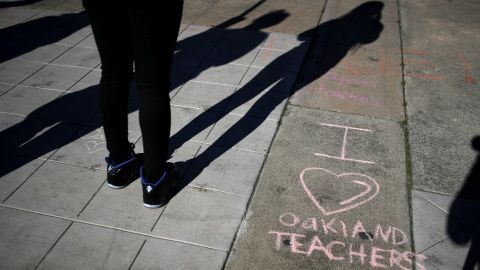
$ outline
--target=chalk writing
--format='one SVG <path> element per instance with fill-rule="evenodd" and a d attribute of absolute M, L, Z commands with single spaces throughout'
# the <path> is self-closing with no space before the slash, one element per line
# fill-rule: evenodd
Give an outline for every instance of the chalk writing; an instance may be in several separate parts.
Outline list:
<path fill-rule="evenodd" d="M 366 87 L 376 88 L 378 84 L 376 81 L 372 81 L 370 80 L 357 78 L 350 76 L 331 71 L 327 73 L 327 78 L 336 82 L 341 86 L 347 87 L 353 85 L 358 85 Z"/>
<path fill-rule="evenodd" d="M 415 264 L 416 269 L 425 270 L 426 268 L 421 264 L 425 261 L 426 256 L 408 251 L 403 251 L 404 245 L 408 244 L 408 238 L 406 233 L 402 230 L 394 226 L 377 224 L 368 230 L 359 219 L 353 226 L 348 226 L 347 223 L 339 219 L 334 218 L 327 220 L 314 217 L 308 217 L 303 220 L 294 213 L 290 212 L 282 214 L 279 218 L 279 221 L 282 226 L 286 227 L 286 231 L 271 230 L 268 233 L 274 237 L 274 249 L 279 252 L 285 250 L 295 254 L 309 257 L 314 256 L 323 256 L 330 261 L 345 261 L 351 264 L 369 265 L 373 268 L 396 268 L 404 270 L 412 269 Z M 353 243 L 353 240 L 359 238 L 368 242 Z M 393 245 L 388 249 L 377 247 L 380 245 Z M 307 231 L 308 233 L 302 234 L 297 231 Z M 374 233 L 367 232 L 372 230 Z"/>
<path fill-rule="evenodd" d="M 348 173 L 336 174 L 328 170 L 321 168 L 305 168 L 300 175 L 300 182 L 305 192 L 317 208 L 326 216 L 342 212 L 348 211 L 366 203 L 378 195 L 380 188 L 377 182 L 373 178 L 363 174 L 353 173 Z M 306 179 L 305 173 L 310 171 L 316 171 L 317 175 L 324 176 L 316 178 L 316 183 L 310 183 L 310 185 L 317 185 L 322 186 L 324 180 L 331 176 L 334 176 L 338 186 L 342 183 L 348 185 L 352 185 L 352 183 L 366 188 L 363 191 L 339 202 L 330 199 L 328 202 L 320 203 L 313 192 L 312 192 Z"/>
<path fill-rule="evenodd" d="M 82 137 L 83 140 L 87 140 L 84 143 L 89 153 L 90 154 L 105 150 L 106 148 L 106 142 L 104 134 L 102 130 L 103 129 L 98 129 L 96 130 L 95 130 L 94 134 Z"/>
<path fill-rule="evenodd" d="M 370 106 L 379 107 L 381 106 L 380 102 L 377 101 L 369 97 L 357 94 L 347 91 L 342 91 L 326 89 L 324 85 L 321 82 L 314 90 L 316 94 L 322 94 L 326 96 L 329 96 L 341 99 L 355 102 L 361 104 Z"/>
<path fill-rule="evenodd" d="M 468 60 L 463 53 L 460 53 L 459 56 L 463 64 L 464 70 L 465 70 L 464 79 L 465 83 L 469 84 L 470 85 L 476 83 L 476 81 L 474 77 L 472 75 L 472 70 L 473 70 L 472 66 Z"/>
<path fill-rule="evenodd" d="M 346 161 L 350 161 L 368 164 L 374 164 L 374 162 L 372 161 L 361 160 L 357 159 L 347 158 L 346 155 L 346 149 L 348 132 L 349 130 L 353 130 L 367 132 L 373 132 L 372 130 L 359 128 L 345 126 L 328 124 L 324 123 L 320 123 L 320 125 L 338 128 L 344 129 L 344 131 L 343 142 L 340 156 L 334 156 L 318 153 L 314 153 L 314 155 L 329 158 L 342 160 Z"/>

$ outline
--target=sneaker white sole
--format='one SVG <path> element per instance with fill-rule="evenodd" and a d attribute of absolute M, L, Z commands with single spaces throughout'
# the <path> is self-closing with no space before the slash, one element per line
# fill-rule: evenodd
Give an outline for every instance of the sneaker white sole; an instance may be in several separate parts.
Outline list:
<path fill-rule="evenodd" d="M 163 206 L 165 204 L 153 205 L 152 205 L 144 203 L 144 206 L 147 208 L 151 208 L 151 209 L 155 208 L 159 208 Z"/>
<path fill-rule="evenodd" d="M 120 186 L 116 186 L 109 183 L 107 183 L 110 188 L 117 189 L 121 189 L 126 187 L 128 185 Z"/>

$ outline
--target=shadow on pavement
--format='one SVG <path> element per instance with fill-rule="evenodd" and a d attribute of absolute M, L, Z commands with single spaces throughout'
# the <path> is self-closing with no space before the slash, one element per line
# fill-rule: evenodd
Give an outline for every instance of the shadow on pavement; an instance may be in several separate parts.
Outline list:
<path fill-rule="evenodd" d="M 57 16 L 48 16 L 23 22 L 6 28 L 0 29 L 0 39 L 2 42 L 0 45 L 0 63 L 10 60 L 46 45 L 52 44 L 59 41 L 77 31 L 89 25 L 88 20 L 84 11 L 70 14 L 65 14 Z"/>
<path fill-rule="evenodd" d="M 450 207 L 448 226 L 448 233 L 453 242 L 459 245 L 467 245 L 470 241 L 470 248 L 463 267 L 464 270 L 473 270 L 476 264 L 479 270 L 480 268 L 480 233 L 479 224 L 480 194 L 480 154 L 477 154 L 477 159 L 465 181 L 463 186 L 456 198 Z M 480 152 L 480 135 L 472 139 L 472 147 L 475 151 Z M 464 221 L 469 223 L 473 222 L 473 226 L 471 225 L 463 231 L 459 232 L 458 227 L 459 220 Z M 472 206 L 476 203 L 476 207 Z M 476 226 L 477 230 L 473 230 Z"/>
<path fill-rule="evenodd" d="M 321 24 L 301 34 L 300 36 L 312 35 L 313 47 L 319 38 L 328 39 L 341 31 L 349 38 L 348 43 L 330 47 L 328 53 L 323 55 L 321 62 L 302 79 L 293 86 L 291 81 L 287 80 L 288 70 L 292 58 L 301 56 L 307 50 L 309 43 L 301 38 L 298 39 L 302 42 L 296 47 L 284 53 L 264 68 L 253 78 L 230 96 L 219 102 L 194 119 L 182 129 L 172 136 L 172 144 L 178 143 L 171 148 L 176 149 L 181 146 L 181 142 L 189 139 L 214 123 L 209 114 L 211 112 L 221 112 L 219 118 L 223 117 L 236 108 L 260 95 L 261 96 L 248 111 L 245 115 L 219 137 L 211 146 L 191 160 L 191 164 L 177 192 L 190 183 L 212 162 L 247 136 L 263 123 L 272 111 L 281 103 L 297 91 L 323 75 L 338 64 L 350 51 L 355 50 L 360 46 L 375 41 L 383 30 L 383 26 L 380 21 L 383 3 L 376 1 L 370 1 L 357 7 L 345 15 L 333 20 Z M 228 106 L 229 110 L 220 110 Z"/>
<path fill-rule="evenodd" d="M 248 82 L 230 96 L 218 102 L 193 120 L 171 137 L 171 152 L 215 122 L 243 104 L 259 96 L 259 98 L 244 116 L 219 137 L 211 146 L 190 161 L 178 164 L 180 169 L 188 171 L 175 193 L 179 191 L 199 175 L 208 165 L 259 127 L 276 107 L 298 90 L 323 75 L 336 65 L 350 52 L 354 52 L 359 46 L 373 42 L 380 36 L 384 26 L 380 22 L 383 3 L 376 1 L 371 1 L 363 4 L 341 17 L 324 23 L 303 33 L 299 38 L 300 45 L 284 53 L 264 68 Z M 3 153 L 9 153 L 24 157 L 23 161 L 3 163 L 0 170 L 0 177 L 19 168 L 29 162 L 80 138 L 84 135 L 100 127 L 100 123 L 90 121 L 97 111 L 97 85 L 82 90 L 65 94 L 30 113 L 24 121 L 0 132 Z M 188 74 L 181 78 L 172 78 L 172 89 L 193 78 L 209 67 L 222 65 L 232 62 L 259 46 L 268 34 L 252 32 L 256 36 L 250 40 L 245 40 L 245 30 L 257 31 L 280 22 L 289 15 L 283 11 L 276 11 L 256 20 L 245 29 L 221 29 L 215 28 L 182 40 L 177 45 L 174 65 L 188 64 L 189 57 L 195 57 L 195 48 L 202 48 L 201 44 L 208 41 L 214 31 L 223 31 L 227 34 L 232 35 L 232 39 L 242 41 L 240 48 L 233 53 L 226 52 L 208 63 L 204 63 L 192 74 Z M 295 83 L 286 76 L 293 73 L 289 69 L 292 58 L 302 57 L 309 47 L 323 43 L 317 40 L 320 37 L 328 39 L 340 32 L 348 38 L 349 42 L 340 46 L 330 46 L 327 54 L 323 55 L 321 62 L 302 79 Z M 51 28 L 56 19 L 47 18 L 37 20 L 38 25 L 31 24 L 32 30 L 39 26 Z M 0 58 L 4 61 L 27 51 L 28 47 Z M 221 24 L 223 28 L 241 19 L 242 15 Z M 22 26 L 12 27 L 10 31 L 18 32 L 23 27 L 30 29 L 29 22 Z M 127 111 L 132 112 L 138 110 L 138 106 L 134 101 Z M 312 45 L 301 37 L 312 35 Z M 213 110 L 220 116 L 214 119 L 209 116 Z M 7 32 L 1 31 L 0 36 L 5 36 Z M 83 125 L 82 130 L 78 132 L 79 124 Z M 51 38 L 49 42 L 54 42 L 59 39 Z M 77 29 L 87 25 L 82 23 Z M 81 16 L 68 14 L 63 16 Z M 41 46 L 38 42 L 35 46 Z"/>

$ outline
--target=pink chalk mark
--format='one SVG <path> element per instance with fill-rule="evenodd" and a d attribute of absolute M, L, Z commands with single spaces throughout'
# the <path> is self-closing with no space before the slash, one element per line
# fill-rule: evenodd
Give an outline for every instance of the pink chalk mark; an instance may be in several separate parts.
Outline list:
<path fill-rule="evenodd" d="M 341 154 L 341 158 L 345 158 L 346 152 L 346 148 L 347 138 L 348 128 L 346 128 L 344 134 L 342 148 Z"/>
<path fill-rule="evenodd" d="M 370 265 L 373 267 L 386 268 L 387 266 L 383 264 L 380 263 L 379 260 L 384 259 L 384 256 L 380 255 L 379 252 L 383 252 L 387 251 L 373 246 L 371 252 Z"/>
<path fill-rule="evenodd" d="M 350 129 L 355 130 L 369 132 L 373 132 L 373 130 L 360 128 L 353 127 L 347 126 L 339 125 L 324 123 L 319 123 L 320 125 L 325 126 L 340 128 Z"/>
<path fill-rule="evenodd" d="M 426 74 L 420 73 L 414 73 L 408 72 L 410 73 L 406 73 L 406 75 L 419 78 L 430 80 L 437 81 L 443 80 L 443 77 L 439 75 Z"/>
<path fill-rule="evenodd" d="M 465 75 L 465 79 L 464 77 L 465 83 L 470 84 L 474 84 L 476 82 L 474 78 L 473 77 L 469 75 Z"/>
<path fill-rule="evenodd" d="M 348 158 L 343 158 L 334 156 L 326 155 L 327 154 L 314 153 L 315 156 L 320 156 L 328 158 L 336 159 L 346 161 L 351 161 L 360 163 L 369 164 L 375 164 L 375 162 L 370 161 L 360 160 Z"/>
<path fill-rule="evenodd" d="M 372 178 L 366 175 L 354 173 L 343 173 L 338 175 L 330 171 L 323 168 L 317 168 L 307 168 L 302 171 L 300 175 L 300 181 L 304 190 L 317 208 L 326 216 L 337 213 L 348 211 L 353 209 L 368 202 L 378 195 L 380 188 L 377 182 Z M 362 182 L 371 187 L 373 185 L 375 191 L 371 195 L 367 197 L 363 194 L 363 199 L 359 200 L 358 202 L 345 205 L 343 207 L 337 206 L 335 210 L 328 211 L 323 207 L 321 205 L 312 193 L 305 182 L 304 178 L 305 172 L 314 170 L 320 170 L 333 175 L 339 178 L 346 176 L 353 175 L 362 177 L 369 180 L 371 183 Z M 360 198 L 356 194 L 356 200 Z"/>
<path fill-rule="evenodd" d="M 404 62 L 407 63 L 416 63 L 430 66 L 434 65 L 429 61 L 422 60 L 412 59 L 404 59 Z"/>
<path fill-rule="evenodd" d="M 347 200 L 340 202 L 341 205 L 348 204 L 353 201 L 366 195 L 372 190 L 371 186 L 363 182 L 359 181 L 351 181 L 354 183 L 365 186 L 366 188 L 367 189 L 363 192 Z"/>

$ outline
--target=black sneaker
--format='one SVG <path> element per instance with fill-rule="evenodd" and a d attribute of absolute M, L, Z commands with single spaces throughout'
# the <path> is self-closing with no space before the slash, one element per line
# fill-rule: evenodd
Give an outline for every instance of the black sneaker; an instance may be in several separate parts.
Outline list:
<path fill-rule="evenodd" d="M 175 168 L 173 164 L 167 162 L 167 169 L 163 175 L 159 179 L 154 182 L 152 182 L 145 178 L 143 174 L 143 165 L 140 169 L 140 176 L 142 184 L 144 206 L 148 208 L 158 208 L 162 206 L 168 202 L 170 191 L 172 191 L 175 186 L 177 182 L 177 177 Z"/>
<path fill-rule="evenodd" d="M 115 189 L 119 189 L 123 188 L 127 186 L 134 181 L 139 177 L 139 168 L 142 164 L 142 160 L 141 156 L 136 154 L 132 148 L 130 159 L 120 162 L 115 161 L 109 157 L 105 159 L 107 163 L 107 180 L 108 186 Z"/>

